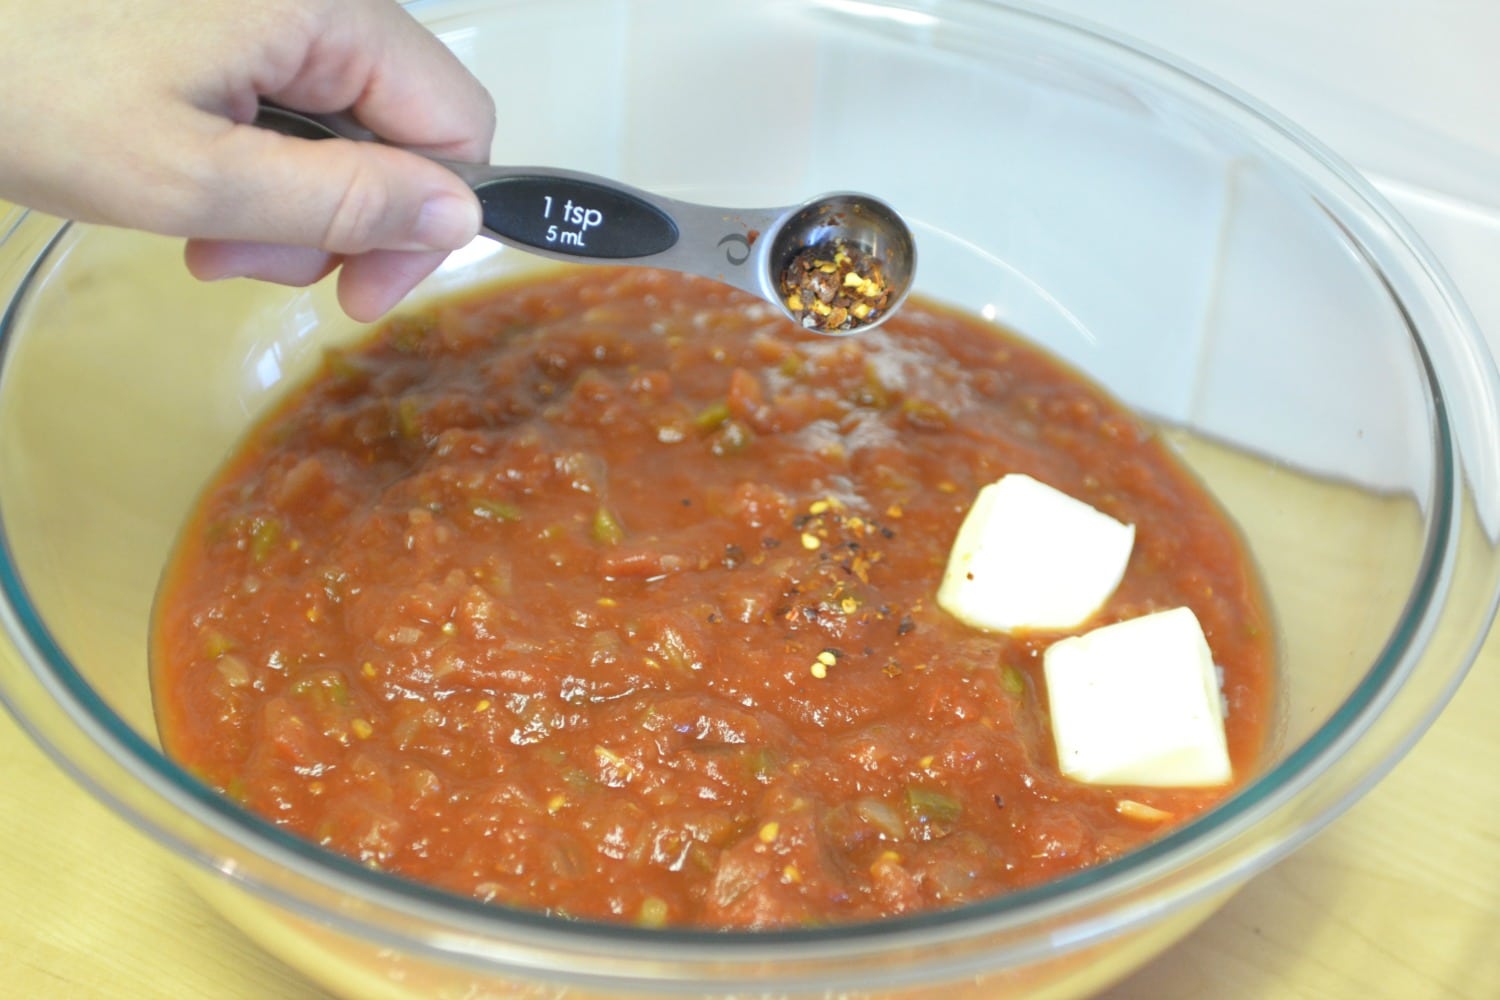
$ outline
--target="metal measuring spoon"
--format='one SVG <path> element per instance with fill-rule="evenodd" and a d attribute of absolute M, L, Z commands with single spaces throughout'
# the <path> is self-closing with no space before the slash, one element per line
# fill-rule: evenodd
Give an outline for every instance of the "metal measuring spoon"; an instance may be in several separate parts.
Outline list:
<path fill-rule="evenodd" d="M 562 169 L 471 164 L 429 157 L 457 174 L 474 190 L 482 205 L 483 234 L 505 244 L 553 259 L 659 267 L 712 278 L 770 301 L 790 319 L 809 330 L 836 336 L 868 330 L 887 319 L 905 299 L 913 282 L 916 254 L 912 233 L 898 214 L 883 201 L 850 191 L 827 194 L 796 206 L 764 209 L 719 208 L 670 199 L 598 176 Z M 382 141 L 348 114 L 309 114 L 262 102 L 255 124 L 293 137 Z"/>

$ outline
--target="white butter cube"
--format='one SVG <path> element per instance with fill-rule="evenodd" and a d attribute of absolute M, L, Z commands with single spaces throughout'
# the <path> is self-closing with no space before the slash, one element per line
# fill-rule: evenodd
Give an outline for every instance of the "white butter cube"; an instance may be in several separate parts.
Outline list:
<path fill-rule="evenodd" d="M 1063 629 L 1076 627 L 1101 607 L 1120 583 L 1133 545 L 1135 529 L 1054 488 L 1024 474 L 1010 474 L 980 490 L 955 539 L 937 597 L 939 606 L 969 626 L 996 631 L 1019 629 Z"/>
<path fill-rule="evenodd" d="M 1116 623 L 1054 643 L 1044 653 L 1044 669 L 1055 743 L 1062 774 L 1075 780 L 1095 784 L 1193 787 L 1221 785 L 1232 777 L 1223 721 L 1221 691 L 1211 653 L 1197 618 L 1189 608 L 1182 607 Z"/>

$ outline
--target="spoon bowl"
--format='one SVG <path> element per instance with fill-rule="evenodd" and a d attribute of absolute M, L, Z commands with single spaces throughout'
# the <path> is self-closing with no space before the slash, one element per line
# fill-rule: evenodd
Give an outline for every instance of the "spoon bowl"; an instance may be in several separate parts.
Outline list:
<path fill-rule="evenodd" d="M 899 307 L 911 289 L 915 274 L 916 246 L 911 232 L 892 207 L 870 196 L 852 192 L 825 194 L 783 214 L 771 233 L 765 266 L 768 274 L 778 276 L 778 302 L 806 328 L 830 335 L 854 333 L 878 325 Z M 800 310 L 792 304 L 811 283 L 798 274 L 806 266 L 835 280 L 821 284 L 826 293 L 833 284 L 823 312 L 814 301 L 803 302 Z M 856 284 L 849 275 L 861 275 L 865 280 Z"/>

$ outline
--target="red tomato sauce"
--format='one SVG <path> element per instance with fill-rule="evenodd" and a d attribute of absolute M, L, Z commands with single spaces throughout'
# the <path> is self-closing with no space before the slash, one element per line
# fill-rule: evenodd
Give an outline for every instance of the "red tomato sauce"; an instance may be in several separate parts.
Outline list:
<path fill-rule="evenodd" d="M 1088 787 L 1060 777 L 1051 740 L 1040 656 L 1058 634 L 987 635 L 952 620 L 933 601 L 954 536 L 978 489 L 1010 472 L 1026 472 L 1138 528 L 1124 582 L 1087 628 L 1183 604 L 1196 612 L 1224 678 L 1230 751 L 1240 781 L 1252 772 L 1267 734 L 1274 670 L 1271 634 L 1253 570 L 1235 529 L 1149 426 L 1052 358 L 980 321 L 916 301 L 878 330 L 839 340 L 804 334 L 744 295 L 710 282 L 642 270 L 588 269 L 501 287 L 387 324 L 370 344 L 329 354 L 322 374 L 262 420 L 205 493 L 165 576 L 152 629 L 153 680 L 164 747 L 206 781 L 272 822 L 369 865 L 488 901 L 578 918 L 679 926 L 762 928 L 867 920 L 964 903 L 1044 881 L 1129 851 L 1232 791 Z"/>

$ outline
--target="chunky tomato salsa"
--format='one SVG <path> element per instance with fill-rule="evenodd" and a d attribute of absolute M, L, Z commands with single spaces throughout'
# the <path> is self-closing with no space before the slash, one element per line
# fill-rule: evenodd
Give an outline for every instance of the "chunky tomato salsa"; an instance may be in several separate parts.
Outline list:
<path fill-rule="evenodd" d="M 955 534 L 978 489 L 1010 472 L 1026 472 L 1137 528 L 1125 579 L 1089 627 L 1182 605 L 1196 612 L 1222 674 L 1230 754 L 1239 779 L 1252 772 L 1267 729 L 1273 672 L 1271 637 L 1256 580 L 1235 529 L 1150 427 L 1051 357 L 977 320 L 918 301 L 876 331 L 838 340 L 807 334 L 744 295 L 707 281 L 637 269 L 585 269 L 518 282 L 387 323 L 369 344 L 329 353 L 321 375 L 262 420 L 204 495 L 165 577 L 153 627 L 153 680 L 164 747 L 209 783 L 268 820 L 373 867 L 493 902 L 565 916 L 661 926 L 766 928 L 864 920 L 945 907 L 1031 885 L 1126 852 L 1215 803 L 1230 789 L 1098 788 L 1061 777 L 1051 739 L 1041 654 L 1057 633 L 986 634 L 951 619 L 934 599 Z"/>

